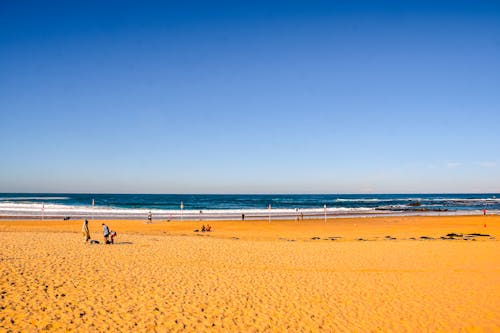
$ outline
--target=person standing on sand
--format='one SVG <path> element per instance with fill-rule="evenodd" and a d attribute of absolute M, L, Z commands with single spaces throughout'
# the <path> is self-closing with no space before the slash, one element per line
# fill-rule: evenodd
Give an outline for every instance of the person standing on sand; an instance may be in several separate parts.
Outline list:
<path fill-rule="evenodd" d="M 85 220 L 82 227 L 82 232 L 84 236 L 84 243 L 87 243 L 90 239 L 90 234 L 88 226 L 88 220 Z"/>
<path fill-rule="evenodd" d="M 109 227 L 105 224 L 104 223 L 102 224 L 103 228 L 103 232 L 104 240 L 105 244 L 109 244 L 110 240 L 109 242 L 109 236 L 110 232 Z"/>
<path fill-rule="evenodd" d="M 151 211 L 149 211 L 148 216 L 148 223 L 152 223 L 152 215 Z"/>

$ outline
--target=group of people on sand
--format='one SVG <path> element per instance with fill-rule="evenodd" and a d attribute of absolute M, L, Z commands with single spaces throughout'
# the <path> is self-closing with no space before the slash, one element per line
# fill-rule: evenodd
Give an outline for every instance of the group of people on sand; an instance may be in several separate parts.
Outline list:
<path fill-rule="evenodd" d="M 211 226 L 208 223 L 206 226 L 204 225 L 203 224 L 201 230 L 197 229 L 194 230 L 194 232 L 211 232 L 212 230 Z"/>
<path fill-rule="evenodd" d="M 209 232 L 211 231 L 211 227 L 208 223 L 206 227 L 204 226 L 206 225 L 202 225 L 201 232 Z"/>
<path fill-rule="evenodd" d="M 114 239 L 117 235 L 116 231 L 114 231 L 110 230 L 108 226 L 106 224 L 102 223 L 103 230 L 104 242 L 106 244 L 114 244 Z M 90 242 L 90 244 L 98 244 L 99 242 L 91 239 L 88 224 L 88 220 L 85 220 L 82 227 L 82 232 L 84 236 L 84 243 Z"/>

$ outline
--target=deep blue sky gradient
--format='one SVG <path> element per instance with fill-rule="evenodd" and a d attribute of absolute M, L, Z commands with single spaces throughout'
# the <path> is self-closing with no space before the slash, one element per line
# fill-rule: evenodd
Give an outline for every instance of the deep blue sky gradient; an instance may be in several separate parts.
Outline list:
<path fill-rule="evenodd" d="M 231 1 L 223 2 L 199 1 L 136 2 L 126 1 L 49 1 L 45 2 L 1 1 L 0 10 L 0 192 L 271 193 L 500 192 L 500 1 L 348 1 Z"/>

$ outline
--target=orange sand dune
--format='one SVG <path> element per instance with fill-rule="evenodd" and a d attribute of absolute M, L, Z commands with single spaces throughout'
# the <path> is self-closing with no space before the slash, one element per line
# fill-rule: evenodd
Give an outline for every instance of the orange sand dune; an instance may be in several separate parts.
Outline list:
<path fill-rule="evenodd" d="M 487 332 L 500 331 L 500 248 L 498 240 L 500 216 L 474 217 L 419 217 L 332 219 L 325 225 L 323 221 L 239 222 L 210 222 L 214 231 L 210 233 L 194 233 L 204 222 L 179 222 L 107 221 L 108 226 L 119 232 L 116 245 L 85 245 L 80 233 L 81 221 L 0 221 L 0 331 L 178 331 L 249 332 L 256 331 L 393 332 L 454 331 Z M 452 232 L 490 234 L 465 240 L 461 236 L 454 240 L 420 240 L 420 235 L 437 238 Z M 93 239 L 101 240 L 100 221 L 89 221 Z"/>

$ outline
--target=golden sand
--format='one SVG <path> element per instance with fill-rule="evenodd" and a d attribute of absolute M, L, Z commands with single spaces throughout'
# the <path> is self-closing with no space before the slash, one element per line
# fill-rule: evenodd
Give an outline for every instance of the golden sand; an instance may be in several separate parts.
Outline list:
<path fill-rule="evenodd" d="M 111 229 L 118 231 L 117 245 L 102 245 L 101 220 L 89 222 L 92 238 L 101 241 L 100 245 L 84 245 L 80 221 L 0 221 L 0 331 L 143 331 L 248 332 L 257 331 L 392 332 L 456 331 L 485 332 L 500 331 L 500 248 L 497 238 L 500 233 L 500 216 L 473 217 L 410 217 L 338 219 L 310 221 L 209 222 L 214 231 L 209 233 L 192 232 L 208 222 L 179 222 L 107 221 Z M 438 239 L 449 233 L 477 233 L 491 235 L 451 240 Z"/>

